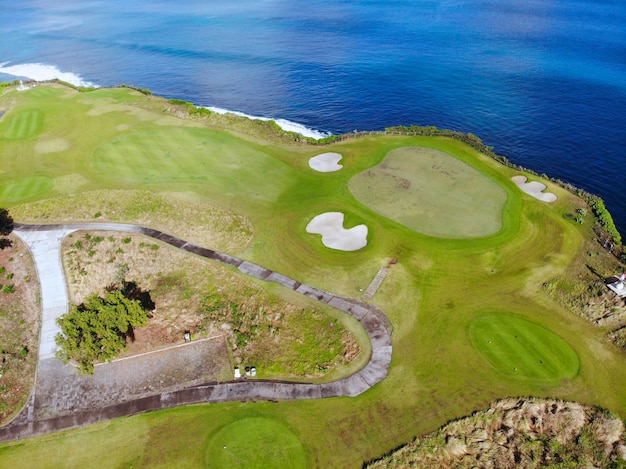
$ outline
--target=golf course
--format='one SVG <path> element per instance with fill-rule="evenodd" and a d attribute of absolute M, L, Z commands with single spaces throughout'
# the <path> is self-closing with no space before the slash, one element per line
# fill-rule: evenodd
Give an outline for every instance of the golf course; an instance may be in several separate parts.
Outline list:
<path fill-rule="evenodd" d="M 594 213 L 583 199 L 550 180 L 501 162 L 452 137 L 374 133 L 316 143 L 282 131 L 275 124 L 197 110 L 193 106 L 124 87 L 80 91 L 59 83 L 39 83 L 19 92 L 13 84 L 0 88 L 0 205 L 8 210 L 17 224 L 121 223 L 141 225 L 257 265 L 330 294 L 372 303 L 386 315 L 391 325 L 392 354 L 387 377 L 358 396 L 298 400 L 240 400 L 178 407 L 123 417 L 22 440 L 0 443 L 0 467 L 181 467 L 360 467 L 448 423 L 485 409 L 499 399 L 524 397 L 561 399 L 601 407 L 626 419 L 626 354 L 607 338 L 607 330 L 574 313 L 558 295 L 577 298 L 595 275 L 611 276 L 625 269 L 597 240 Z M 346 378 L 365 366 L 373 352 L 360 323 L 342 312 L 297 295 L 279 284 L 248 279 L 232 267 L 211 267 L 215 262 L 149 239 L 93 233 L 69 239 L 62 245 L 70 298 L 87 296 L 74 285 L 106 287 L 120 265 L 147 285 L 164 289 L 162 317 L 194 316 L 193 294 L 207 302 L 219 293 L 232 304 L 242 297 L 242 307 L 232 307 L 232 317 L 266 313 L 276 341 L 264 340 L 264 360 L 257 378 L 320 383 Z M 177 270 L 162 281 L 149 267 L 163 256 Z M 278 328 L 292 338 L 287 358 L 281 356 Z M 303 317 L 287 326 L 274 320 L 283 310 Z M 232 327 L 207 326 L 205 330 L 230 337 Z M 542 194 L 520 189 L 520 175 Z M 249 356 L 231 343 L 230 359 Z M 89 259 L 111 264 L 99 274 Z M 133 248 L 144 257 L 135 263 L 129 256 Z M 229 370 L 218 379 L 228 381 L 236 379 Z M 295 373 L 294 369 L 314 370 L 309 375 Z M 81 258 L 77 243 L 88 246 Z M 246 335 L 257 329 L 249 320 Z"/>

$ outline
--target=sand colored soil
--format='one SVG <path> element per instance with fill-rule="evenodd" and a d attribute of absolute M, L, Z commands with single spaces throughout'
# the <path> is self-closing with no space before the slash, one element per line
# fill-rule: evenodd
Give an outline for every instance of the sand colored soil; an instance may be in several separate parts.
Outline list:
<path fill-rule="evenodd" d="M 527 182 L 527 177 L 519 175 L 512 177 L 512 181 L 524 192 L 539 200 L 546 202 L 553 202 L 557 200 L 557 196 L 553 193 L 543 191 L 548 187 L 546 185 L 537 181 Z"/>
<path fill-rule="evenodd" d="M 366 225 L 358 225 L 349 229 L 343 228 L 344 214 L 340 212 L 328 212 L 319 215 L 313 218 L 306 227 L 306 231 L 310 233 L 322 235 L 322 242 L 325 246 L 335 250 L 350 251 L 356 251 L 366 246 L 368 229 Z"/>
<path fill-rule="evenodd" d="M 315 156 L 309 159 L 309 166 L 313 169 L 319 172 L 332 172 L 337 171 L 343 168 L 343 165 L 337 164 L 343 157 L 338 153 L 326 153 Z"/>
<path fill-rule="evenodd" d="M 45 153 L 43 154 L 51 153 L 55 153 L 67 150 L 69 147 L 69 143 L 66 139 L 60 138 L 55 139 L 38 141 L 35 146 L 35 150 L 39 153 Z"/>

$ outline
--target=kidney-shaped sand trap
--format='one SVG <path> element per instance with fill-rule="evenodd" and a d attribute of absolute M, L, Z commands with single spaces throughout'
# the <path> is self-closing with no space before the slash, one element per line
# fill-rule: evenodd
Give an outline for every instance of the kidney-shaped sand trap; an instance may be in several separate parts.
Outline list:
<path fill-rule="evenodd" d="M 327 212 L 314 217 L 305 228 L 308 233 L 318 234 L 322 235 L 322 242 L 326 247 L 337 250 L 348 251 L 356 251 L 366 246 L 368 230 L 367 226 L 362 224 L 349 229 L 343 228 L 344 214 L 340 212 Z"/>
<path fill-rule="evenodd" d="M 527 182 L 527 176 L 520 175 L 512 177 L 512 181 L 516 183 L 521 190 L 526 193 L 539 200 L 546 202 L 553 202 L 557 200 L 557 196 L 553 193 L 547 192 L 543 192 L 547 187 L 546 185 L 537 181 Z"/>
<path fill-rule="evenodd" d="M 315 156 L 309 159 L 309 166 L 313 169 L 320 172 L 333 172 L 341 169 L 343 166 L 337 163 L 342 159 L 342 155 L 337 153 L 326 153 Z"/>

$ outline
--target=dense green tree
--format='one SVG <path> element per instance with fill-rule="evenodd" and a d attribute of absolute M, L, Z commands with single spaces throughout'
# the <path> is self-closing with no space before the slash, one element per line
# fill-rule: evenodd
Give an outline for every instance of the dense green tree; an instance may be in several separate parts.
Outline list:
<path fill-rule="evenodd" d="M 126 338 L 133 335 L 133 328 L 146 325 L 151 312 L 144 308 L 139 300 L 127 298 L 120 290 L 106 291 L 104 299 L 94 294 L 89 296 L 81 306 L 73 305 L 68 313 L 57 319 L 57 323 L 60 327 L 62 332 L 55 337 L 58 348 L 57 357 L 65 362 L 73 361 L 79 365 L 82 374 L 92 374 L 94 370 L 94 363 L 98 361 L 110 361 L 126 348 Z"/>

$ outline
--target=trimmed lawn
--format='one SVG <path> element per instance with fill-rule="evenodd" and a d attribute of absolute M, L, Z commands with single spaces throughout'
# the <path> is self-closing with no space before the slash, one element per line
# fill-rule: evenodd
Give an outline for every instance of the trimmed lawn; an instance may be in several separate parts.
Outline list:
<path fill-rule="evenodd" d="M 6 180 L 6 178 L 0 178 L 0 198 L 7 202 L 12 202 L 32 199 L 43 196 L 52 188 L 53 184 L 52 180 L 48 177 L 44 176 L 29 176 L 18 179 Z"/>
<path fill-rule="evenodd" d="M 579 368 L 579 360 L 573 349 L 562 339 L 551 331 L 521 318 L 502 313 L 480 316 L 471 323 L 469 332 L 473 344 L 498 371 L 512 378 L 545 380 L 549 382 L 554 382 L 560 379 L 569 379 L 576 375 Z"/>
<path fill-rule="evenodd" d="M 241 419 L 226 426 L 213 435 L 208 445 L 207 452 L 207 466 L 218 468 L 257 468 L 261 469 L 269 467 L 294 469 L 307 467 L 306 454 L 301 443 L 295 435 L 282 423 L 273 419 L 254 417 Z"/>
<path fill-rule="evenodd" d="M 479 237 L 495 234 L 502 226 L 502 212 L 507 196 L 505 191 L 492 180 L 470 166 L 441 151 L 422 147 L 402 147 L 390 151 L 381 164 L 357 175 L 350 180 L 350 190 L 361 202 L 393 220 L 397 221 L 418 232 L 436 237 L 453 238 Z"/>
<path fill-rule="evenodd" d="M 384 310 L 393 324 L 393 358 L 387 378 L 359 397 L 290 402 L 256 402 L 195 406 L 120 419 L 113 422 L 0 446 L 0 465 L 10 467 L 97 466 L 102 467 L 195 467 L 207 465 L 207 457 L 220 449 L 220 432 L 242 421 L 242 436 L 275 424 L 301 443 L 308 465 L 320 467 L 356 467 L 450 421 L 486 407 L 492 400 L 512 396 L 549 396 L 603 406 L 626 418 L 626 357 L 603 336 L 603 332 L 568 311 L 546 294 L 542 285 L 574 266 L 586 265 L 585 238 L 593 235 L 588 227 L 562 217 L 581 205 L 579 198 L 544 180 L 558 200 L 547 205 L 521 192 L 510 178 L 523 172 L 507 168 L 458 141 L 440 137 L 372 136 L 325 145 L 279 144 L 212 127 L 213 119 L 175 118 L 166 99 L 142 96 L 129 89 L 101 90 L 80 94 L 57 85 L 42 85 L 19 94 L 9 90 L 0 99 L 0 109 L 8 111 L 0 121 L 0 135 L 24 135 L 0 140 L 0 204 L 43 224 L 75 219 L 138 221 L 214 248 L 211 241 L 239 256 L 326 291 L 358 298 L 381 267 L 397 259 L 372 301 Z M 346 227 L 364 223 L 368 228 L 368 246 L 346 253 L 325 248 L 317 235 L 306 233 L 305 226 L 315 215 L 331 211 L 344 212 Z M 308 158 L 328 151 L 342 154 L 342 170 L 320 174 L 308 166 Z M 19 133 L 14 118 L 35 108 L 45 115 L 40 134 Z M 387 181 L 367 194 L 351 192 L 369 170 Z M 397 198 L 402 214 L 383 211 L 373 195 L 391 190 L 385 197 Z M 33 150 L 40 140 L 67 142 L 65 151 L 45 154 Z M 404 202 L 405 182 L 393 193 L 400 170 L 412 189 L 428 189 L 428 195 L 408 194 L 410 202 Z M 7 190 L 9 182 L 27 180 L 29 189 Z M 50 188 L 36 179 L 55 181 Z M 462 209 L 448 213 L 446 207 Z"/>
<path fill-rule="evenodd" d="M 32 109 L 23 111 L 12 116 L 6 129 L 3 134 L 4 139 L 22 139 L 31 137 L 40 132 L 43 124 L 43 112 L 38 109 Z"/>

